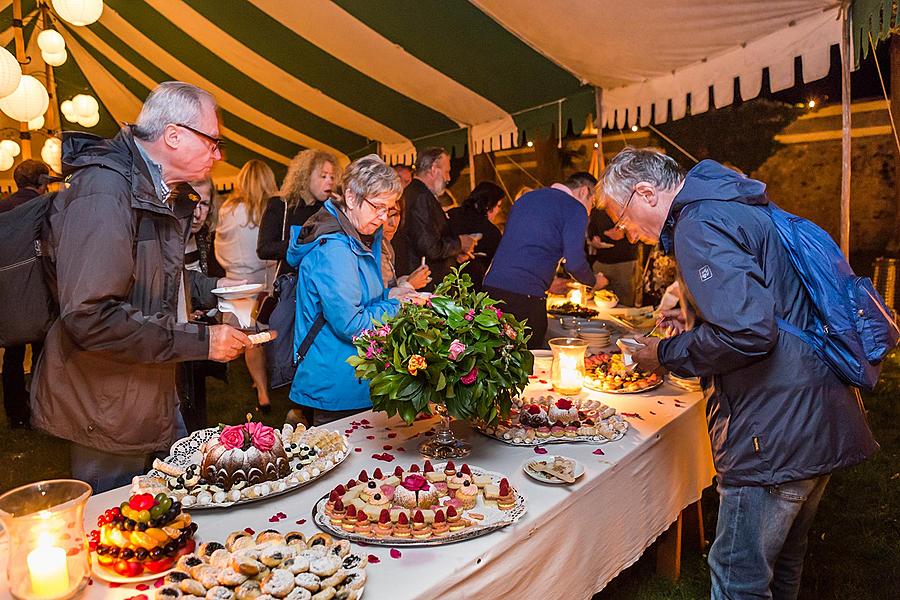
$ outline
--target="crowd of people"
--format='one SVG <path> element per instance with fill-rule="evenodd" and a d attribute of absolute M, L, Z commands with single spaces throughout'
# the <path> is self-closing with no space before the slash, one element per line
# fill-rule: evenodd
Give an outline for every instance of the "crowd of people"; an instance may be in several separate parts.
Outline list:
<path fill-rule="evenodd" d="M 6 348 L 3 369 L 4 400 L 12 426 L 32 426 L 71 442 L 71 473 L 100 491 L 126 484 L 186 431 L 206 427 L 205 377 L 222 375 L 221 365 L 244 355 L 262 412 L 270 406 L 264 353 L 235 320 L 215 318 L 215 288 L 254 283 L 268 296 L 278 275 L 297 277 L 293 331 L 294 350 L 304 349 L 289 394 L 312 424 L 322 424 L 371 407 L 368 385 L 345 360 L 355 353 L 352 338 L 375 321 L 398 313 L 403 302 L 422 302 L 453 266 L 464 264 L 475 283 L 531 328 L 531 347 L 542 347 L 547 326 L 546 294 L 557 286 L 560 263 L 572 279 L 598 290 L 609 285 L 627 302 L 636 279 L 635 241 L 660 246 L 678 265 L 680 307 L 665 312 L 666 324 L 676 336 L 644 339 L 634 358 L 643 370 L 667 369 L 683 377 L 702 377 L 721 502 L 716 538 L 709 555 L 715 597 L 796 597 L 810 523 L 832 471 L 861 462 L 877 450 L 857 397 L 799 338 L 779 333 L 782 321 L 808 326 L 814 309 L 763 211 L 765 185 L 706 160 L 687 173 L 661 151 L 625 148 L 606 168 L 600 182 L 588 173 L 574 173 L 561 182 L 524 193 L 513 202 L 502 233 L 495 220 L 507 195 L 494 183 L 480 182 L 460 206 L 445 212 L 441 199 L 451 178 L 450 155 L 442 147 L 420 150 L 414 166 L 391 167 L 375 154 L 356 159 L 343 169 L 333 154 L 304 149 L 292 160 L 280 189 L 271 168 L 257 159 L 244 164 L 228 197 L 220 200 L 208 175 L 222 147 L 215 98 L 189 83 L 165 82 L 151 92 L 136 121 L 109 140 L 68 133 L 63 142 L 64 184 L 55 198 L 49 224 L 60 313 L 43 343 L 32 346 L 37 358 L 28 399 L 22 372 L 23 348 Z M 24 161 L 14 173 L 19 192 L 0 202 L 0 211 L 10 210 L 46 191 L 50 172 L 37 161 Z"/>

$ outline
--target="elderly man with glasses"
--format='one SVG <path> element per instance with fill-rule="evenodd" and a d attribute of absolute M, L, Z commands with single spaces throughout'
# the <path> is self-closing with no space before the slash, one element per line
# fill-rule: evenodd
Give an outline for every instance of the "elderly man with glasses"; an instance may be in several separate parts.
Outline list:
<path fill-rule="evenodd" d="M 63 142 L 63 166 L 69 185 L 58 193 L 50 213 L 52 255 L 55 260 L 60 316 L 48 333 L 32 387 L 33 426 L 71 442 L 72 476 L 89 482 L 97 493 L 130 482 L 134 475 L 144 472 L 148 458 L 185 434 L 176 387 L 176 362 L 199 360 L 231 361 L 250 343 L 246 335 L 226 325 L 208 326 L 187 322 L 192 299 L 214 305 L 213 288 L 238 282 L 212 278 L 184 269 L 185 244 L 190 234 L 194 204 L 199 198 L 185 182 L 206 179 L 215 161 L 221 159 L 218 120 L 215 101 L 209 93 L 187 83 L 165 82 L 151 91 L 134 126 L 124 127 L 114 139 L 104 140 L 82 133 L 67 134 Z"/>

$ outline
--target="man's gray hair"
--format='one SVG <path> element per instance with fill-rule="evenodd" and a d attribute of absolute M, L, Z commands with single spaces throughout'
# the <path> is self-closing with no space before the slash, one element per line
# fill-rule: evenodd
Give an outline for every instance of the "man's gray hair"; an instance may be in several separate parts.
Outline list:
<path fill-rule="evenodd" d="M 351 191 L 354 196 L 353 208 L 358 208 L 367 197 L 378 196 L 387 193 L 397 196 L 402 192 L 402 184 L 399 177 L 394 169 L 388 165 L 376 154 L 369 154 L 352 162 L 347 168 L 343 175 L 342 180 L 343 197 L 332 202 L 341 208 L 346 207 L 347 192 Z"/>
<path fill-rule="evenodd" d="M 135 136 L 142 140 L 152 142 L 158 140 L 163 134 L 165 127 L 169 124 L 181 124 L 199 128 L 204 107 L 216 107 L 216 101 L 210 93 L 196 86 L 178 81 L 168 81 L 160 84 L 152 90 L 145 102 L 137 119 L 134 129 Z"/>
<path fill-rule="evenodd" d="M 441 156 L 445 155 L 449 156 L 448 152 L 442 147 L 430 147 L 417 154 L 415 169 L 416 173 L 423 174 L 427 173 L 435 163 L 439 161 Z"/>
<path fill-rule="evenodd" d="M 647 182 L 662 190 L 674 189 L 684 178 L 684 172 L 677 162 L 658 149 L 626 147 L 610 160 L 601 176 L 602 195 L 621 205 L 625 203 L 633 192 L 636 185 L 641 182 Z"/>

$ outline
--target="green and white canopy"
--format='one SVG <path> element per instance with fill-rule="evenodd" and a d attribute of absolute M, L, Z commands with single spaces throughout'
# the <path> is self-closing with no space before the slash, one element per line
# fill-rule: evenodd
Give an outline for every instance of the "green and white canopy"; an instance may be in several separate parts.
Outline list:
<path fill-rule="evenodd" d="M 803 81 L 818 79 L 828 73 L 831 45 L 840 42 L 839 2 L 818 0 L 631 0 L 333 0 L 107 0 L 101 19 L 88 27 L 75 27 L 55 19 L 54 25 L 66 39 L 70 60 L 55 70 L 60 101 L 82 92 L 92 93 L 101 103 L 101 123 L 91 131 L 111 135 L 121 122 L 133 121 L 150 89 L 163 80 L 179 79 L 212 91 L 220 104 L 228 155 L 218 174 L 228 176 L 249 158 L 262 158 L 281 172 L 298 150 L 309 147 L 333 151 L 343 161 L 374 151 L 395 162 L 411 162 L 417 148 L 440 144 L 462 155 L 470 142 L 475 153 L 511 147 L 542 130 L 581 130 L 596 111 L 594 87 L 604 89 L 602 122 L 610 127 L 657 123 L 733 103 L 736 84 L 744 100 L 757 96 L 766 70 L 773 92 L 795 83 L 795 57 L 801 57 Z M 33 39 L 37 31 L 34 0 L 23 0 L 31 60 L 23 72 L 44 71 Z M 8 26 L 12 19 L 10 0 L 0 0 L 0 22 Z M 11 50 L 12 30 L 6 27 L 0 39 Z"/>

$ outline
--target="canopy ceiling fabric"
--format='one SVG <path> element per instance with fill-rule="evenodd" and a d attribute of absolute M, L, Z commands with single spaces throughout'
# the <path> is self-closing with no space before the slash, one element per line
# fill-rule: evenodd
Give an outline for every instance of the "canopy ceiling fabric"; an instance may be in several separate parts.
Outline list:
<path fill-rule="evenodd" d="M 773 91 L 794 84 L 794 57 L 801 57 L 805 82 L 824 76 L 830 65 L 830 45 L 840 42 L 839 2 L 815 0 L 758 1 L 754 0 L 634 0 L 628 3 L 594 0 L 396 0 L 389 3 L 364 0 L 145 0 L 107 0 L 101 19 L 90 27 L 73 27 L 55 19 L 55 25 L 65 38 L 71 59 L 56 70 L 60 100 L 91 89 L 101 103 L 101 123 L 91 131 L 110 135 L 120 123 L 133 121 L 144 98 L 158 82 L 174 79 L 192 82 L 211 91 L 220 103 L 229 174 L 250 158 L 262 158 L 281 173 L 297 150 L 312 147 L 334 152 L 342 162 L 376 150 L 393 162 L 412 162 L 416 148 L 440 144 L 462 154 L 471 140 L 475 153 L 511 147 L 540 130 L 565 130 L 570 121 L 577 132 L 595 111 L 594 86 L 604 88 L 603 123 L 612 128 L 663 121 L 733 103 L 735 80 L 745 101 L 759 94 L 765 68 Z M 29 39 L 35 35 L 35 0 L 23 0 Z M 34 50 L 24 72 L 44 71 L 39 52 Z M 11 23 L 11 0 L 0 0 L 0 18 Z M 0 32 L 0 41 L 11 50 L 12 28 Z"/>

